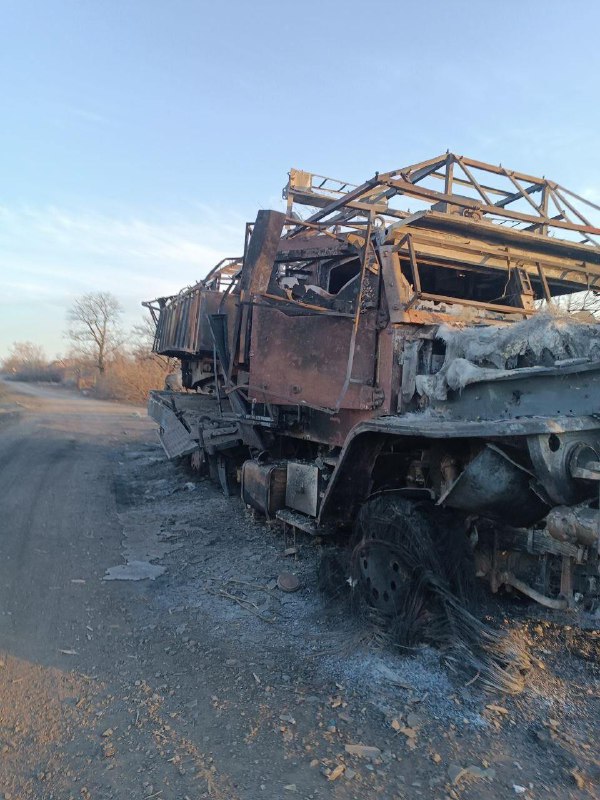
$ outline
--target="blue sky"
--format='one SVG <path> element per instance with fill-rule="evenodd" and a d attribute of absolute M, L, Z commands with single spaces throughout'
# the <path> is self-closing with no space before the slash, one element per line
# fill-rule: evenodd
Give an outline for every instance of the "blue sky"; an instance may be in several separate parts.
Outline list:
<path fill-rule="evenodd" d="M 30 340 L 44 345 L 49 356 L 66 351 L 65 312 L 73 298 L 87 291 L 108 290 L 121 298 L 129 325 L 139 319 L 141 300 L 172 293 L 202 276 L 220 257 L 240 252 L 244 220 L 254 218 L 258 207 L 278 207 L 288 168 L 295 166 L 358 183 L 373 175 L 450 150 L 554 179 L 600 201 L 600 49 L 598 45 L 600 6 L 590 1 L 420 2 L 306 2 L 166 0 L 0 0 L 0 103 L 0 359 L 14 341 Z"/>

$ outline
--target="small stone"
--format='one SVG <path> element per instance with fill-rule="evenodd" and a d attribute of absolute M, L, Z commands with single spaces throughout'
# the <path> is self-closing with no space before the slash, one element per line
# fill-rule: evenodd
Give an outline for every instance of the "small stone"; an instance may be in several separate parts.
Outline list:
<path fill-rule="evenodd" d="M 346 766 L 342 764 L 338 764 L 330 773 L 328 776 L 328 781 L 334 781 L 338 778 L 343 774 Z"/>
<path fill-rule="evenodd" d="M 486 707 L 489 710 L 495 713 L 502 715 L 508 715 L 509 711 L 505 707 L 493 704 L 487 704 Z"/>
<path fill-rule="evenodd" d="M 494 769 L 483 769 L 475 765 L 470 765 L 462 768 L 460 765 L 453 763 L 448 767 L 448 775 L 453 784 L 457 784 L 465 777 L 469 777 L 477 779 L 486 778 L 490 780 L 494 779 L 496 774 Z"/>
<path fill-rule="evenodd" d="M 107 742 L 103 747 L 103 758 L 110 758 L 114 757 L 116 753 L 116 749 L 112 742 Z"/>
<path fill-rule="evenodd" d="M 297 591 L 301 586 L 298 576 L 290 572 L 281 572 L 277 579 L 277 585 L 280 590 L 287 593 L 291 593 Z"/>
<path fill-rule="evenodd" d="M 573 778 L 575 782 L 578 789 L 585 789 L 585 780 L 582 774 L 578 768 L 575 768 L 571 770 L 570 774 Z"/>
<path fill-rule="evenodd" d="M 364 758 L 376 758 L 381 755 L 381 751 L 378 747 L 372 746 L 367 746 L 359 744 L 345 744 L 345 751 L 349 754 Z"/>
<path fill-rule="evenodd" d="M 421 716 L 415 712 L 411 712 L 406 716 L 407 727 L 412 728 L 419 728 L 423 721 Z"/>

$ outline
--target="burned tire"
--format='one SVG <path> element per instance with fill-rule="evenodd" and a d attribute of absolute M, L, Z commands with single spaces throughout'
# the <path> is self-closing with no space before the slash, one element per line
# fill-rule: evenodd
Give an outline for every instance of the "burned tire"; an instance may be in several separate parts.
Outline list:
<path fill-rule="evenodd" d="M 383 495 L 366 503 L 361 509 L 357 519 L 353 555 L 354 575 L 368 604 L 389 615 L 397 614 L 405 602 L 405 595 L 416 566 L 408 562 L 404 552 L 416 536 L 431 537 L 431 524 L 427 514 L 415 504 L 405 499 L 387 495 Z"/>
<path fill-rule="evenodd" d="M 449 607 L 470 606 L 475 592 L 475 575 L 467 539 L 464 530 L 456 518 L 429 503 L 410 501 L 394 493 L 384 493 L 368 501 L 361 509 L 357 518 L 352 551 L 352 577 L 363 603 L 394 622 L 397 637 L 405 644 L 439 638 L 443 629 L 435 630 L 441 620 L 447 622 Z"/>
<path fill-rule="evenodd" d="M 452 666 L 477 675 L 487 687 L 509 693 L 520 692 L 523 687 L 523 673 L 528 667 L 527 654 L 498 631 L 492 629 L 478 617 L 475 571 L 462 519 L 427 503 L 414 503 L 392 492 L 373 497 L 364 505 L 357 518 L 352 554 L 352 582 L 358 590 L 358 606 L 390 643 L 405 648 L 421 642 L 440 648 Z"/>

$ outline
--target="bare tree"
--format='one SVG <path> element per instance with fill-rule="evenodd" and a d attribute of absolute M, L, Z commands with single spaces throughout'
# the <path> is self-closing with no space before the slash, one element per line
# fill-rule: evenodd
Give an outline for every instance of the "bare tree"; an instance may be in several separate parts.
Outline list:
<path fill-rule="evenodd" d="M 123 339 L 119 324 L 123 309 L 117 298 L 109 292 L 96 292 L 86 294 L 75 300 L 68 312 L 67 317 L 70 326 L 66 334 L 76 350 L 80 353 L 92 359 L 101 375 L 105 372 L 107 361 L 121 346 Z"/>
<path fill-rule="evenodd" d="M 153 352 L 153 348 L 156 331 L 156 324 L 150 314 L 143 316 L 138 324 L 132 327 L 131 336 L 131 351 L 134 357 L 138 362 L 149 361 L 153 361 L 159 364 L 168 372 L 177 367 L 177 360 L 166 356 L 163 356 Z"/>
<path fill-rule="evenodd" d="M 131 330 L 132 338 L 132 351 L 135 357 L 139 360 L 146 360 L 152 358 L 156 355 L 152 351 L 155 336 L 156 326 L 150 314 L 143 316 L 138 324 L 134 325 Z"/>

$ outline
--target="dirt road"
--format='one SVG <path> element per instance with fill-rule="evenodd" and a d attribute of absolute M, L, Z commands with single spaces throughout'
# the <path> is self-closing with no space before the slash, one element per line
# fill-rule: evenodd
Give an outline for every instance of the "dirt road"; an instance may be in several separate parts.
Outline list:
<path fill-rule="evenodd" d="M 3 798 L 151 798 L 170 799 L 340 798 L 586 798 L 599 796 L 600 671 L 598 633 L 556 624 L 524 605 L 503 606 L 509 628 L 529 646 L 533 664 L 524 693 L 512 698 L 487 695 L 478 683 L 450 673 L 433 650 L 400 655 L 376 646 L 373 636 L 319 596 L 314 575 L 320 545 L 310 540 L 284 541 L 281 533 L 252 518 L 237 500 L 225 500 L 214 486 L 165 461 L 144 410 L 94 401 L 60 389 L 12 384 L 0 402 L 0 787 Z M 299 574 L 301 591 L 283 595 L 272 582 L 284 568 Z M 298 554 L 283 554 L 293 544 Z"/>

